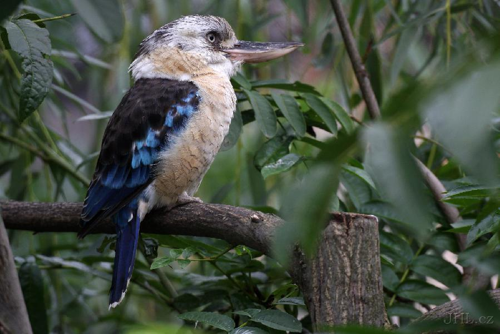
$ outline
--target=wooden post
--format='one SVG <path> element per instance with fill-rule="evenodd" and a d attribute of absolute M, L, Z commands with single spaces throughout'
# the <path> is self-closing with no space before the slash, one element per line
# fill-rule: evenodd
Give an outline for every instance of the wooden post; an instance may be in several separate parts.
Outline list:
<path fill-rule="evenodd" d="M 339 325 L 352 324 L 369 325 L 379 327 L 384 326 L 385 311 L 381 271 L 379 244 L 378 222 L 376 217 L 366 215 L 343 213 L 333 215 L 322 235 L 316 256 L 312 259 L 307 259 L 302 252 L 296 250 L 292 275 L 302 292 L 316 331 Z"/>
<path fill-rule="evenodd" d="M 6 230 L 4 226 L 0 210 L 0 333 L 4 334 L 14 334 L 19 333 L 28 334 L 32 333 L 28 315 L 17 273 Z"/>

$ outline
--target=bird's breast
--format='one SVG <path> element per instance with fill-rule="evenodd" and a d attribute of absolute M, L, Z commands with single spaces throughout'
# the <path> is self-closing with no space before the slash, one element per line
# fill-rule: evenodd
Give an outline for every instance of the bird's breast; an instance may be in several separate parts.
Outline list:
<path fill-rule="evenodd" d="M 199 110 L 190 119 L 184 131 L 175 138 L 170 146 L 161 154 L 157 168 L 157 173 L 154 183 L 155 190 L 159 205 L 171 205 L 175 203 L 180 195 L 184 192 L 191 196 L 196 192 L 204 176 L 214 159 L 228 131 L 236 105 L 236 98 L 232 87 L 228 79 L 224 80 L 209 80 L 209 78 L 201 78 L 197 80 L 193 80 L 198 87 L 200 96 Z"/>

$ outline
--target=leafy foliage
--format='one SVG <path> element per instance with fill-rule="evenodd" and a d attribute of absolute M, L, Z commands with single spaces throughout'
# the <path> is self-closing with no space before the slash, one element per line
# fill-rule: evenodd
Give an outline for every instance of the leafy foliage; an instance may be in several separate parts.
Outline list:
<path fill-rule="evenodd" d="M 36 110 L 43 100 L 48 92 L 52 81 L 53 69 L 53 65 L 51 61 L 45 57 L 51 53 L 51 44 L 48 31 L 27 19 L 16 19 L 6 23 L 5 28 L 5 33 L 8 38 L 7 45 L 20 55 L 22 59 L 23 76 L 21 80 L 21 92 L 20 96 L 19 117 L 21 122 L 32 114 Z"/>
<path fill-rule="evenodd" d="M 500 56 L 498 48 L 500 7 L 495 0 L 467 1 L 458 0 L 360 1 L 344 2 L 357 43 L 382 111 L 382 119 L 370 122 L 328 1 L 224 2 L 208 0 L 202 9 L 193 2 L 82 1 L 65 0 L 57 2 L 34 0 L 13 10 L 18 1 L 3 1 L 0 8 L 3 21 L 0 66 L 0 198 L 36 201 L 82 201 L 96 159 L 104 123 L 130 84 L 127 68 L 140 40 L 154 29 L 178 16 L 199 12 L 227 17 L 241 40 L 268 40 L 276 27 L 286 26 L 290 38 L 306 42 L 302 52 L 266 67 L 247 67 L 232 80 L 238 99 L 238 108 L 220 153 L 198 193 L 206 201 L 246 206 L 282 215 L 287 221 L 275 239 L 276 261 L 244 246 L 232 247 L 219 240 L 145 234 L 128 295 L 120 312 L 109 313 L 105 308 L 112 261 L 113 237 L 92 236 L 79 243 L 73 235 L 34 235 L 16 231 L 10 235 L 33 327 L 41 332 L 177 332 L 180 318 L 187 329 L 195 322 L 206 332 L 255 333 L 313 330 L 299 290 L 284 271 L 290 246 L 296 243 L 313 255 L 318 236 L 330 210 L 373 214 L 379 218 L 382 271 L 387 313 L 409 334 L 444 327 L 444 323 L 409 324 L 429 308 L 449 301 L 450 293 L 461 298 L 464 309 L 474 318 L 492 314 L 496 321 L 487 328 L 498 330 L 498 310 L 484 290 L 499 287 L 488 283 L 475 293 L 463 279 L 464 268 L 497 283 L 500 268 L 499 117 Z M 452 223 L 443 215 L 418 170 L 415 159 L 425 164 L 448 189 L 442 201 L 458 209 L 463 220 Z M 369 328 L 349 327 L 334 329 L 340 333 L 386 332 Z M 459 323 L 445 328 L 457 331 Z M 62 15 L 77 12 L 75 18 Z M 467 241 L 459 246 L 460 235 Z"/>

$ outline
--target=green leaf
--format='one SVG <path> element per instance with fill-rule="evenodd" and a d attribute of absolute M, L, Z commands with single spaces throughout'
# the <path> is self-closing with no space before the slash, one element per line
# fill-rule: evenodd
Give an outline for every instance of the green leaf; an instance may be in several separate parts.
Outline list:
<path fill-rule="evenodd" d="M 357 175 L 355 175 L 343 169 L 340 175 L 340 180 L 343 185 L 347 190 L 347 194 L 351 200 L 355 207 L 358 211 L 364 205 L 372 200 L 373 196 L 373 192 L 371 187 L 361 178 Z"/>
<path fill-rule="evenodd" d="M 317 96 L 310 94 L 304 94 L 305 99 L 307 104 L 313 111 L 317 113 L 324 122 L 332 134 L 336 136 L 337 130 L 337 125 L 335 116 L 330 108 Z"/>
<path fill-rule="evenodd" d="M 245 76 L 243 76 L 239 71 L 236 75 L 231 78 L 232 83 L 233 81 L 233 87 L 235 83 L 238 86 L 235 88 L 241 88 L 250 90 L 251 88 L 252 90 L 252 84 L 247 80 Z"/>
<path fill-rule="evenodd" d="M 485 234 L 496 231 L 500 230 L 500 209 L 495 212 L 481 219 L 479 216 L 478 219 L 471 227 L 467 235 L 467 246 L 471 245 L 477 239 Z"/>
<path fill-rule="evenodd" d="M 409 51 L 412 44 L 417 38 L 418 33 L 420 28 L 416 27 L 414 28 L 406 29 L 400 36 L 398 40 L 395 53 L 393 58 L 391 62 L 390 75 L 390 79 L 391 85 L 394 85 L 405 62 Z"/>
<path fill-rule="evenodd" d="M 373 200 L 369 203 L 363 204 L 359 211 L 366 214 L 371 214 L 376 216 L 380 219 L 384 219 L 399 224 L 406 224 L 406 223 L 400 213 L 395 211 L 396 210 L 392 204 L 386 202 Z"/>
<path fill-rule="evenodd" d="M 244 89 L 245 93 L 249 99 L 255 113 L 255 117 L 258 125 L 263 134 L 268 137 L 272 137 L 276 134 L 277 130 L 277 118 L 272 106 L 268 100 L 257 92 Z"/>
<path fill-rule="evenodd" d="M 238 246 L 234 248 L 235 251 L 238 256 L 242 256 L 246 254 L 247 254 L 251 257 L 250 258 L 254 257 L 252 255 L 252 251 L 246 246 L 242 245 L 238 245 Z"/>
<path fill-rule="evenodd" d="M 395 332 L 392 330 L 387 330 L 370 326 L 366 325 L 342 325 L 338 326 L 335 326 L 333 330 L 335 334 L 392 334 Z"/>
<path fill-rule="evenodd" d="M 154 237 L 159 243 L 161 247 L 176 248 L 180 248 L 185 249 L 191 247 L 195 249 L 199 252 L 208 257 L 213 256 L 219 254 L 222 250 L 221 248 L 210 245 L 211 244 L 204 243 L 194 239 L 184 237 L 165 235 L 146 234 L 142 236 Z"/>
<path fill-rule="evenodd" d="M 415 272 L 422 275 L 431 277 L 437 280 L 445 285 L 449 287 L 453 287 L 460 284 L 462 276 L 458 269 L 448 262 L 441 258 L 436 256 L 424 255 L 420 255 L 413 261 L 411 265 L 411 269 Z"/>
<path fill-rule="evenodd" d="M 190 257 L 195 253 L 199 251 L 197 247 L 188 247 L 183 250 L 182 255 L 183 258 L 188 259 Z"/>
<path fill-rule="evenodd" d="M 171 249 L 169 253 L 169 256 L 174 259 L 176 259 L 180 257 L 184 251 L 184 249 Z"/>
<path fill-rule="evenodd" d="M 191 260 L 185 259 L 178 259 L 177 262 L 180 268 L 183 269 L 188 266 L 191 262 Z"/>
<path fill-rule="evenodd" d="M 245 327 L 240 327 L 235 329 L 230 332 L 230 334 L 265 334 L 269 333 L 264 330 L 256 327 L 244 326 Z"/>
<path fill-rule="evenodd" d="M 402 283 L 398 288 L 396 293 L 400 296 L 406 298 L 410 299 L 417 302 L 434 305 L 439 305 L 449 301 L 449 299 L 442 289 L 440 289 L 423 281 L 415 280 L 408 280 Z"/>
<path fill-rule="evenodd" d="M 470 219 L 463 219 L 465 220 L 461 220 L 451 225 L 453 228 L 446 230 L 446 232 L 455 233 L 468 233 L 468 232 L 473 224 L 474 224 L 474 220 Z"/>
<path fill-rule="evenodd" d="M 308 85 L 301 82 L 290 83 L 284 80 L 278 79 L 271 79 L 273 80 L 253 81 L 252 84 L 253 88 L 271 88 L 284 90 L 296 92 L 309 93 L 316 95 L 320 95 L 313 86 Z"/>
<path fill-rule="evenodd" d="M 78 15 L 82 18 L 89 28 L 92 31 L 103 40 L 108 43 L 113 43 L 118 41 L 122 38 L 125 22 L 122 7 L 119 0 L 109 0 L 105 1 L 95 0 L 87 0 L 83 1 L 77 0 L 71 0 L 72 3 L 76 10 Z"/>
<path fill-rule="evenodd" d="M 459 253 L 460 251 L 457 242 L 457 237 L 448 231 L 444 232 L 437 231 L 439 232 L 434 233 L 431 237 L 427 242 L 428 245 L 442 251 L 446 251 L 447 250 L 454 253 Z"/>
<path fill-rule="evenodd" d="M 244 309 L 246 310 L 241 310 L 233 312 L 235 314 L 246 316 L 251 318 L 255 316 L 256 315 L 261 312 L 261 309 Z"/>
<path fill-rule="evenodd" d="M 377 48 L 371 50 L 366 61 L 366 67 L 373 89 L 375 95 L 379 105 L 382 106 L 383 104 L 383 91 L 384 75 L 382 71 L 382 62 L 379 53 L 379 49 Z"/>
<path fill-rule="evenodd" d="M 222 151 L 226 151 L 230 149 L 237 143 L 241 133 L 243 125 L 243 123 L 240 111 L 238 107 L 235 112 L 229 128 L 229 130 L 227 134 L 224 139 L 220 149 Z"/>
<path fill-rule="evenodd" d="M 383 123 L 379 123 L 365 129 L 364 142 L 368 147 L 365 163 L 365 169 L 372 177 L 382 198 L 392 204 L 397 215 L 404 218 L 404 225 L 400 226 L 418 238 L 423 238 L 431 229 L 432 217 L 429 210 L 432 206 L 429 198 L 425 194 L 422 177 L 416 166 L 415 162 L 410 154 L 412 141 L 402 130 Z"/>
<path fill-rule="evenodd" d="M 299 242 L 303 251 L 309 255 L 313 254 L 316 249 L 316 244 L 317 238 L 327 220 L 328 209 L 335 195 L 338 184 L 338 170 L 329 163 L 318 163 L 310 168 L 302 182 L 292 185 L 284 191 L 283 205 L 280 211 L 285 219 L 286 223 L 279 227 L 275 234 L 273 245 L 273 249 L 278 260 L 285 266 L 288 264 L 291 247 Z"/>
<path fill-rule="evenodd" d="M 275 304 L 280 305 L 294 305 L 305 306 L 304 299 L 301 297 L 286 297 L 288 298 L 283 298 L 276 302 Z"/>
<path fill-rule="evenodd" d="M 420 317 L 422 314 L 422 312 L 416 309 L 413 305 L 400 303 L 396 303 L 387 309 L 387 312 L 388 316 L 393 317 L 391 316 L 396 316 L 413 319 Z"/>
<path fill-rule="evenodd" d="M 106 249 L 109 244 L 111 250 L 111 244 L 115 243 L 116 241 L 116 237 L 114 236 L 105 236 L 102 241 L 99 247 L 95 250 L 98 250 L 96 251 L 102 254 Z"/>
<path fill-rule="evenodd" d="M 189 293 L 185 293 L 175 297 L 173 302 L 176 308 L 177 309 L 181 312 L 185 312 L 200 307 L 203 303 L 201 299 L 194 295 Z"/>
<path fill-rule="evenodd" d="M 384 287 L 385 287 L 391 291 L 396 291 L 397 287 L 398 286 L 400 281 L 396 274 L 389 266 L 382 264 L 381 269 L 382 267 L 382 278 Z"/>
<path fill-rule="evenodd" d="M 302 330 L 302 325 L 299 320 L 292 316 L 284 312 L 276 310 L 263 310 L 250 319 L 251 321 L 260 323 L 268 327 L 278 330 L 287 331 L 296 333 L 300 333 Z"/>
<path fill-rule="evenodd" d="M 320 99 L 327 105 L 334 114 L 336 118 L 342 126 L 345 131 L 349 134 L 353 132 L 354 128 L 354 123 L 349 114 L 343 107 L 334 101 L 331 100 L 326 98 L 321 97 Z"/>
<path fill-rule="evenodd" d="M 262 168 L 261 172 L 264 179 L 269 176 L 279 174 L 288 171 L 297 164 L 302 161 L 303 157 L 293 153 L 291 153 L 286 155 L 279 159 L 275 162 L 267 165 Z"/>
<path fill-rule="evenodd" d="M 43 280 L 40 270 L 36 263 L 30 262 L 24 262 L 19 269 L 19 278 L 25 302 L 28 312 L 30 323 L 34 334 L 42 334 L 49 333 L 48 326 L 48 322 L 45 302 Z"/>
<path fill-rule="evenodd" d="M 364 170 L 363 169 L 348 165 L 345 165 L 341 168 L 345 171 L 357 177 L 363 181 L 368 185 L 375 189 L 376 188 L 374 183 L 372 179 L 368 173 Z"/>
<path fill-rule="evenodd" d="M 272 93 L 271 95 L 279 108 L 288 121 L 289 121 L 295 132 L 299 137 L 303 137 L 306 132 L 306 124 L 304 116 L 299 107 L 295 99 L 291 96 L 283 94 Z"/>
<path fill-rule="evenodd" d="M 178 315 L 178 318 L 189 321 L 198 322 L 220 329 L 228 332 L 234 329 L 235 325 L 234 321 L 230 317 L 216 313 L 206 312 L 189 312 Z"/>
<path fill-rule="evenodd" d="M 483 184 L 492 185 L 498 184 L 499 160 L 496 153 L 491 125 L 492 116 L 497 113 L 500 102 L 500 95 L 497 88 L 500 84 L 500 61 L 495 61 L 484 65 L 478 68 L 469 69 L 463 73 L 449 73 L 446 81 L 442 82 L 432 98 L 426 103 L 424 111 L 432 130 L 441 143 L 451 152 L 454 157 L 463 164 L 463 168 Z"/>
<path fill-rule="evenodd" d="M 151 265 L 150 268 L 152 270 L 167 266 L 171 264 L 171 263 L 175 261 L 175 259 L 167 256 L 168 257 L 163 257 L 155 259 Z"/>
<path fill-rule="evenodd" d="M 41 28 L 31 21 L 26 19 L 8 21 L 5 26 L 8 36 L 8 40 L 11 48 L 23 58 L 22 64 L 23 74 L 21 81 L 21 91 L 19 113 L 19 120 L 22 121 L 31 115 L 40 105 L 49 91 L 51 85 L 53 74 L 53 64 L 48 57 L 51 52 L 51 44 L 48 30 Z"/>
<path fill-rule="evenodd" d="M 380 234 L 380 240 L 381 252 L 388 255 L 395 260 L 399 261 L 405 264 L 410 263 L 413 258 L 413 252 L 411 248 L 407 242 L 403 239 L 394 234 L 383 231 Z"/>
<path fill-rule="evenodd" d="M 276 136 L 265 142 L 259 149 L 255 155 L 254 160 L 254 164 L 257 169 L 260 170 L 265 166 L 276 161 L 289 153 L 289 147 L 294 138 L 286 136 Z"/>
<path fill-rule="evenodd" d="M 460 205 L 467 205 L 474 201 L 480 200 L 489 196 L 490 196 L 494 187 L 489 187 L 473 185 L 469 185 L 456 188 L 448 192 L 444 195 L 442 200 L 448 203 Z"/>
<path fill-rule="evenodd" d="M 500 272 L 500 255 L 497 251 L 492 253 L 488 248 L 486 242 L 479 242 L 472 245 L 465 250 L 460 253 L 457 261 L 461 266 L 466 267 L 471 266 L 475 268 L 479 271 L 492 276 Z"/>
<path fill-rule="evenodd" d="M 0 5 L 0 23 L 6 18 L 14 12 L 17 7 L 22 1 L 23 0 L 2 0 L 2 1 Z"/>

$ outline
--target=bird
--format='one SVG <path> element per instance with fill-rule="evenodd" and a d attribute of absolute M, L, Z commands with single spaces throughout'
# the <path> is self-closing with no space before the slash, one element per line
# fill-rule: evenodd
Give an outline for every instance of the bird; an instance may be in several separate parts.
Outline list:
<path fill-rule="evenodd" d="M 95 171 L 89 185 L 80 218 L 80 230 L 77 236 L 82 239 L 105 219 L 111 216 L 117 235 L 112 280 L 109 295 L 109 309 L 114 308 L 123 300 L 132 275 L 140 231 L 140 223 L 152 209 L 162 207 L 169 210 L 176 206 L 193 202 L 202 202 L 195 195 L 205 174 L 212 163 L 228 131 L 236 106 L 237 99 L 229 78 L 237 73 L 243 63 L 256 63 L 268 61 L 286 55 L 304 44 L 296 42 L 251 42 L 238 40 L 232 28 L 225 19 L 217 16 L 192 15 L 181 17 L 159 28 L 141 42 L 129 69 L 134 83 L 125 94 L 109 120 L 104 133 Z"/>

